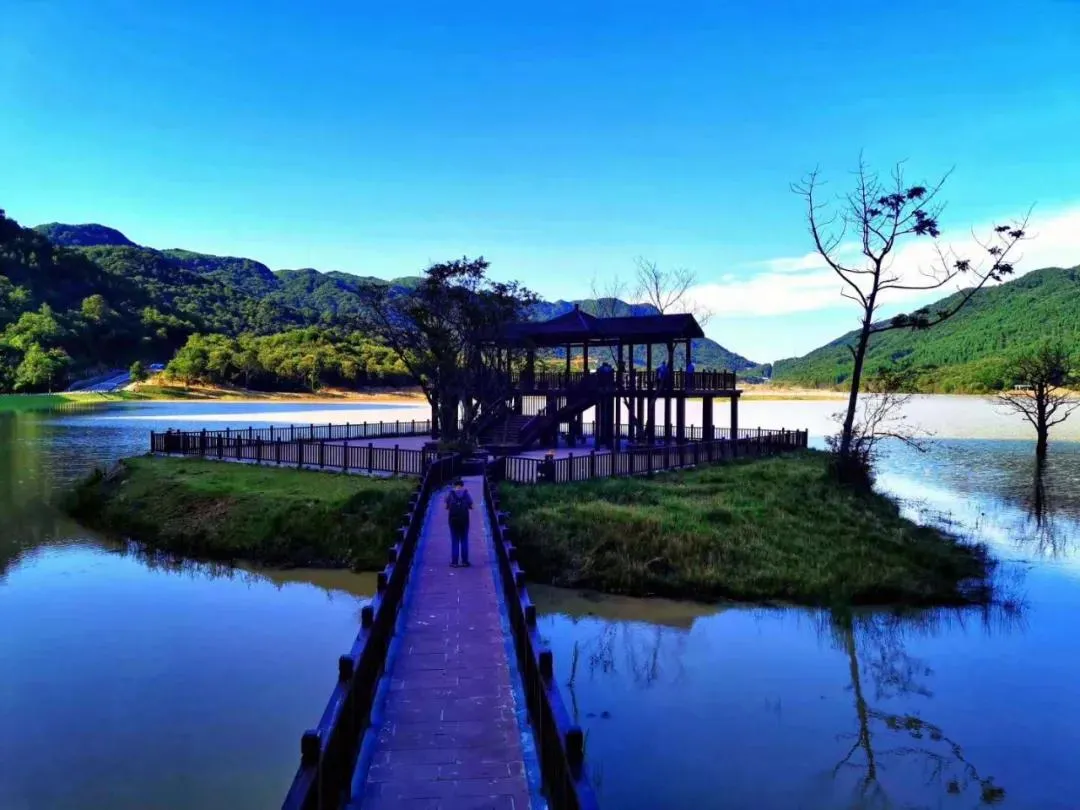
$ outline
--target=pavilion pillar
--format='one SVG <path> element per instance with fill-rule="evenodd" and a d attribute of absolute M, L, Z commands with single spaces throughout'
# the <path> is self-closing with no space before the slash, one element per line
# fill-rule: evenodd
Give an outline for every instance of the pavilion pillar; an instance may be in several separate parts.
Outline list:
<path fill-rule="evenodd" d="M 676 440 L 680 443 L 684 442 L 686 437 L 685 424 L 686 421 L 685 410 L 686 399 L 685 394 L 678 394 L 676 400 Z"/>
<path fill-rule="evenodd" d="M 535 349 L 531 347 L 527 350 L 526 361 L 526 371 L 523 389 L 532 390 L 535 385 L 535 364 L 536 356 Z"/>
<path fill-rule="evenodd" d="M 637 410 L 637 421 L 635 434 L 635 438 L 639 441 L 645 436 L 645 412 L 647 399 L 645 395 L 639 392 L 635 392 L 635 402 Z"/>
<path fill-rule="evenodd" d="M 435 404 L 431 404 L 431 416 L 430 420 L 431 424 L 431 431 L 432 439 L 437 439 L 440 437 L 439 424 L 439 412 L 438 408 Z"/>
<path fill-rule="evenodd" d="M 738 455 L 738 407 L 739 397 L 738 393 L 734 393 L 730 399 L 730 432 L 732 443 L 732 455 Z"/>
<path fill-rule="evenodd" d="M 655 443 L 655 428 L 656 402 L 652 394 L 654 387 L 654 375 L 652 361 L 652 343 L 646 345 L 646 392 L 645 397 L 647 401 L 646 426 L 645 434 L 647 442 L 650 446 Z"/>
<path fill-rule="evenodd" d="M 589 371 L 589 354 L 588 350 L 589 348 L 587 339 L 583 343 L 583 372 L 587 375 Z"/>
<path fill-rule="evenodd" d="M 566 384 L 570 383 L 569 382 L 571 370 L 571 354 L 572 350 L 571 346 L 567 343 L 566 352 Z"/>
<path fill-rule="evenodd" d="M 664 444 L 671 444 L 672 440 L 672 389 L 675 385 L 675 343 L 667 340 L 667 372 L 664 376 Z"/>
<path fill-rule="evenodd" d="M 711 441 L 714 437 L 713 397 L 707 396 L 702 399 L 702 432 L 703 440 L 707 441 Z"/>
<path fill-rule="evenodd" d="M 617 391 L 612 395 L 613 405 L 613 421 L 612 444 L 612 450 L 618 450 L 620 443 L 620 439 L 621 433 L 619 428 L 621 420 L 621 399 Z"/>

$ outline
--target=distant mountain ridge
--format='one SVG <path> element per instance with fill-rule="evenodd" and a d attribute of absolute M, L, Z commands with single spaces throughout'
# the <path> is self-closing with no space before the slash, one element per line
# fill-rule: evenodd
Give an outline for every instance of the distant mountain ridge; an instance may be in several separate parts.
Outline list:
<path fill-rule="evenodd" d="M 418 278 L 406 277 L 386 280 L 334 271 L 324 272 L 311 268 L 272 270 L 264 264 L 248 258 L 216 256 L 177 248 L 161 250 L 137 245 L 118 230 L 98 224 L 73 225 L 60 223 L 49 223 L 35 228 L 55 245 L 80 249 L 96 262 L 109 264 L 128 263 L 143 269 L 152 267 L 155 278 L 166 282 L 170 266 L 178 271 L 177 281 L 192 274 L 272 306 L 288 322 L 315 324 L 357 315 L 362 307 L 360 292 L 371 285 L 413 286 Z M 710 338 L 693 341 L 694 361 L 699 368 L 722 368 L 740 371 L 755 367 L 755 363 L 726 349 Z M 536 319 L 545 320 L 563 314 L 578 305 L 590 312 L 597 312 L 598 302 L 592 298 L 573 301 L 539 302 L 531 315 Z M 656 314 L 657 310 L 650 305 L 616 301 L 614 307 L 609 304 L 605 309 L 620 315 Z"/>
<path fill-rule="evenodd" d="M 920 389 L 930 392 L 982 392 L 999 390 L 1012 384 L 1007 361 L 1009 353 L 1050 337 L 1060 340 L 1075 353 L 1080 354 L 1080 266 L 1069 268 L 1046 268 L 1032 271 L 1006 283 L 979 290 L 962 310 L 942 324 L 925 331 L 893 330 L 872 337 L 867 356 L 866 369 L 906 366 L 919 370 Z M 779 360 L 772 364 L 772 377 L 775 382 L 815 387 L 839 387 L 849 382 L 853 363 L 848 346 L 854 345 L 858 332 L 851 331 L 801 357 Z M 945 309 L 963 293 L 956 293 L 928 306 L 930 312 Z"/>

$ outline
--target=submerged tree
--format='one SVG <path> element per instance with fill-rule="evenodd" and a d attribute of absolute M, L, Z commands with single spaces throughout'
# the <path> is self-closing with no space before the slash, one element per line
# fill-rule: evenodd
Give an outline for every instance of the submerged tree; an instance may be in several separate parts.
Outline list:
<path fill-rule="evenodd" d="M 423 391 L 432 409 L 433 433 L 445 439 L 474 440 L 481 409 L 505 398 L 508 392 L 507 379 L 497 371 L 502 364 L 489 340 L 508 324 L 524 318 L 529 307 L 537 301 L 536 296 L 516 282 L 495 282 L 487 277 L 488 261 L 467 258 L 430 265 L 416 288 L 405 289 L 384 285 L 370 286 L 365 295 L 365 324 L 391 348 Z M 463 418 L 459 431 L 459 412 Z"/>
<path fill-rule="evenodd" d="M 1034 348 L 1019 352 L 1011 359 L 1010 366 L 1016 390 L 1001 393 L 996 400 L 1004 406 L 1028 420 L 1036 430 L 1036 458 L 1041 463 L 1046 457 L 1048 450 L 1048 437 L 1051 428 L 1065 421 L 1072 412 L 1080 406 L 1080 397 L 1069 389 L 1080 385 L 1080 381 L 1075 372 L 1075 361 L 1061 341 L 1046 341 Z"/>
<path fill-rule="evenodd" d="M 989 238 L 977 241 L 985 257 L 979 263 L 938 246 L 934 263 L 915 277 L 904 276 L 894 264 L 897 252 L 908 240 L 935 239 L 940 235 L 939 218 L 944 207 L 938 199 L 947 176 L 932 186 L 908 183 L 900 163 L 885 180 L 860 161 L 852 191 L 840 196 L 834 208 L 822 201 L 820 174 L 816 170 L 791 189 L 805 200 L 808 224 L 816 251 L 842 282 L 841 294 L 856 304 L 860 312 L 860 329 L 851 350 L 853 364 L 847 409 L 836 445 L 838 475 L 865 481 L 866 476 L 853 449 L 858 402 L 867 351 L 873 336 L 894 329 L 928 330 L 959 312 L 984 285 L 1013 274 L 1011 255 L 1017 243 L 1025 237 L 1026 219 L 1017 223 L 996 226 Z M 891 294 L 937 291 L 954 281 L 965 282 L 965 289 L 944 301 L 937 311 L 926 309 L 880 321 L 876 316 Z"/>

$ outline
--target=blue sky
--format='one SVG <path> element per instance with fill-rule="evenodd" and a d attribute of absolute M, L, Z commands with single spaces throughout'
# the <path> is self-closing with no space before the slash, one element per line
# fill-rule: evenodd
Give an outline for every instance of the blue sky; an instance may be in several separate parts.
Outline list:
<path fill-rule="evenodd" d="M 932 178 L 956 166 L 947 188 L 946 236 L 1035 208 L 1036 240 L 1025 249 L 1025 267 L 1080 262 L 1080 3 L 1071 0 L 883 4 L 786 2 L 307 3 L 0 0 L 0 206 L 21 222 L 99 222 L 118 228 L 138 243 L 254 257 L 274 268 L 305 266 L 383 276 L 414 274 L 432 260 L 483 253 L 498 277 L 518 278 L 549 298 L 588 295 L 591 278 L 630 277 L 636 256 L 696 271 L 705 303 L 716 311 L 708 334 L 755 361 L 801 353 L 852 327 L 855 315 L 834 284 L 803 258 L 810 250 L 801 208 L 787 186 L 817 164 L 839 188 L 860 154 L 883 169 L 904 158 L 914 178 Z"/>

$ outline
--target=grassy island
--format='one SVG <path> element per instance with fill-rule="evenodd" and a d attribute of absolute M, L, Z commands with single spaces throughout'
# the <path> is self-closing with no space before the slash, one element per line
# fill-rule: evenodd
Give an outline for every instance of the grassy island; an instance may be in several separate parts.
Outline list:
<path fill-rule="evenodd" d="M 820 604 L 947 604 L 985 601 L 992 562 L 984 549 L 901 518 L 897 505 L 883 495 L 860 495 L 841 488 L 825 477 L 825 454 L 810 451 L 793 456 L 734 463 L 646 478 L 606 479 L 582 483 L 530 486 L 503 484 L 500 489 L 522 565 L 531 580 L 629 595 Z"/>
<path fill-rule="evenodd" d="M 156 549 L 212 560 L 245 560 L 276 566 L 352 567 L 363 571 L 382 568 L 417 481 L 403 478 L 374 478 L 186 459 L 139 457 L 126 460 L 109 472 L 97 471 L 78 484 L 67 496 L 63 505 L 71 515 L 92 528 L 133 538 Z"/>

